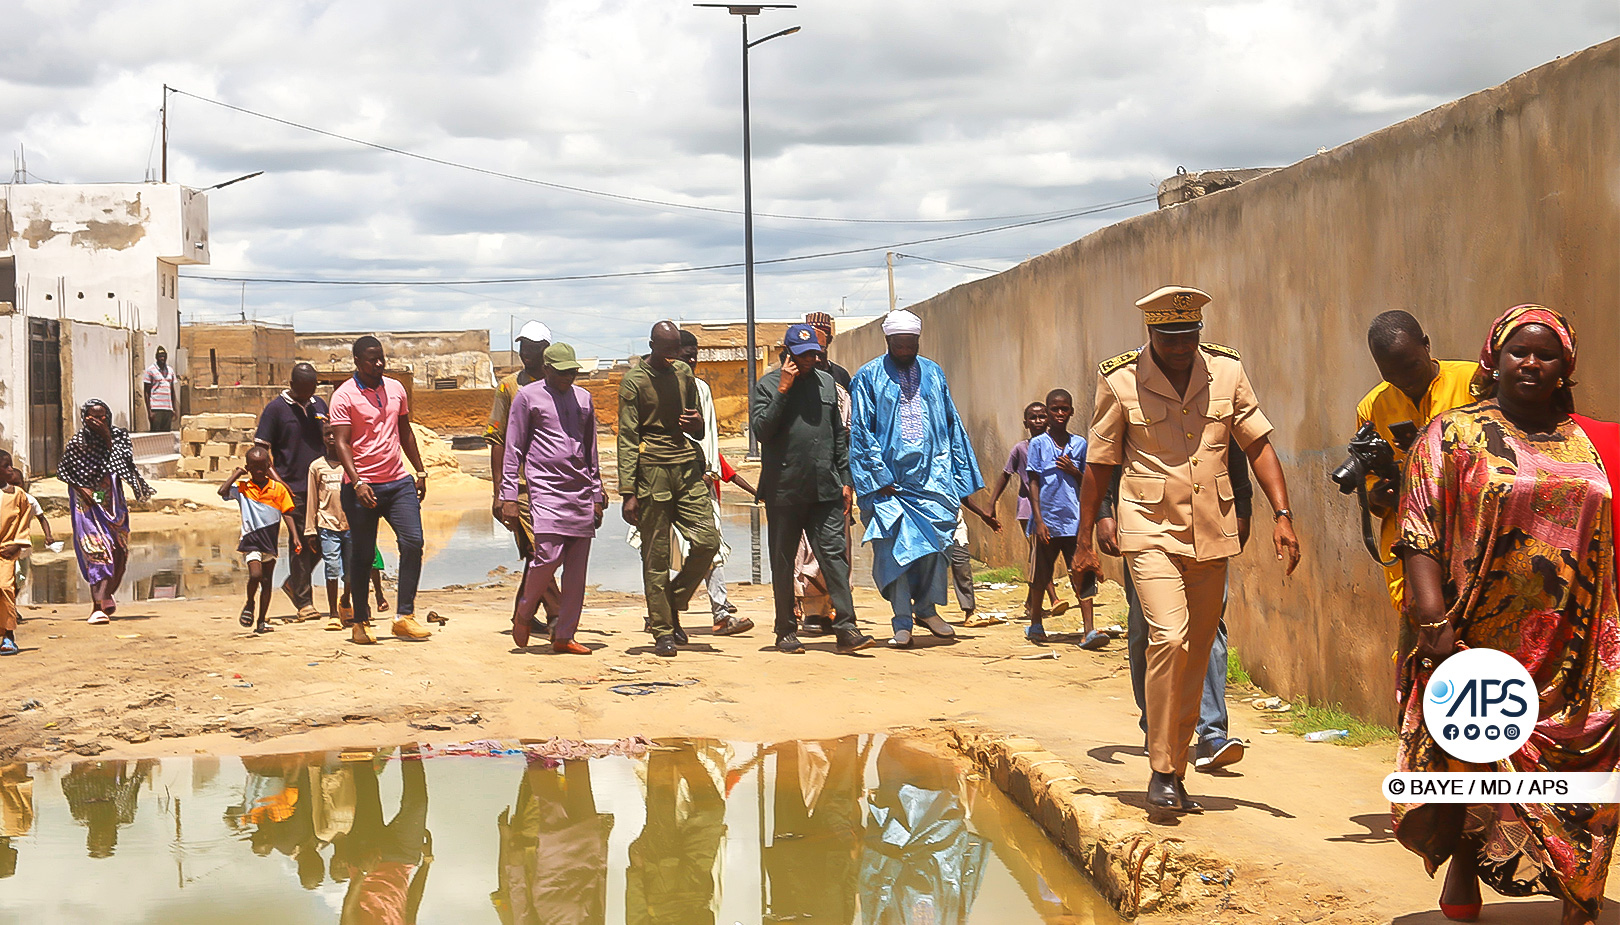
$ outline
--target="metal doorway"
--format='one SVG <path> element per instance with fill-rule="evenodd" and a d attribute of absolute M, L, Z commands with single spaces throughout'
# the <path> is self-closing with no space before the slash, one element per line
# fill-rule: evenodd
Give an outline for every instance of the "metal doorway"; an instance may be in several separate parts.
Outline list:
<path fill-rule="evenodd" d="M 39 477 L 55 473 L 63 447 L 63 414 L 61 389 L 60 340 L 60 324 L 57 320 L 30 318 L 28 322 L 28 386 L 30 407 L 28 468 L 30 477 Z"/>

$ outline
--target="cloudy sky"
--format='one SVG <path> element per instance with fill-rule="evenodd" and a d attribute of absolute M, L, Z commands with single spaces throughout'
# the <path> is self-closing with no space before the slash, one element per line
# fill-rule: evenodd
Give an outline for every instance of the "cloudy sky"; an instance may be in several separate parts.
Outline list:
<path fill-rule="evenodd" d="M 742 256 L 739 19 L 672 0 L 569 0 L 465 3 L 1 0 L 8 39 L 0 55 L 0 138 L 13 153 L 25 148 L 31 182 L 139 181 L 158 166 L 155 131 L 163 83 L 186 92 L 170 97 L 170 180 L 201 188 L 259 169 L 263 176 L 210 193 L 212 265 L 185 270 L 181 310 L 197 321 L 249 315 L 309 330 L 491 328 L 493 347 L 505 346 L 510 319 L 542 318 L 587 356 L 628 354 L 657 318 L 721 320 L 743 316 L 742 270 L 730 268 L 616 278 L 486 284 L 474 280 L 590 276 L 740 263 Z M 796 24 L 804 30 L 754 48 L 752 59 L 755 210 L 758 260 L 849 252 L 759 267 L 758 317 L 779 319 L 818 309 L 868 317 L 886 308 L 885 250 L 894 250 L 900 304 L 1004 268 L 1148 208 L 1157 183 L 1176 170 L 1287 164 L 1620 34 L 1620 7 L 1611 0 L 1243 0 L 1239 2 L 931 0 L 811 0 L 749 20 L 755 38 Z M 354 286 L 206 281 L 203 277 L 451 282 Z M 462 166 L 382 151 L 223 107 L 212 101 Z M 926 240 L 1016 224 L 1024 226 L 938 241 Z"/>

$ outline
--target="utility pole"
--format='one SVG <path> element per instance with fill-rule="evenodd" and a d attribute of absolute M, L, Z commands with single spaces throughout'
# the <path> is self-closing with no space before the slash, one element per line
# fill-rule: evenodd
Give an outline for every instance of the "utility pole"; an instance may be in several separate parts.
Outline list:
<path fill-rule="evenodd" d="M 889 301 L 889 311 L 892 312 L 896 309 L 896 298 L 893 266 L 894 252 L 886 252 L 886 262 L 888 279 Z"/>
<path fill-rule="evenodd" d="M 169 93 L 169 87 L 164 83 L 161 110 L 161 182 L 166 184 L 168 180 L 168 134 L 167 111 L 167 100 Z"/>

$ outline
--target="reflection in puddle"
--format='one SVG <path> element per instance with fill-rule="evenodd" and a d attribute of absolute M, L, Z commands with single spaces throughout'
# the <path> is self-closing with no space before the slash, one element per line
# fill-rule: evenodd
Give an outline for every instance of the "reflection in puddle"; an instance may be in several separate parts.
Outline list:
<path fill-rule="evenodd" d="M 409 923 L 757 923 L 798 920 L 814 923 L 1118 923 L 1117 916 L 1050 842 L 992 786 L 963 777 L 951 764 L 896 738 L 852 737 L 756 746 L 703 741 L 516 749 L 483 742 L 458 758 L 424 747 L 246 757 L 87 762 L 61 768 L 0 766 L 0 920 L 39 923 L 84 921 Z"/>
<path fill-rule="evenodd" d="M 120 599 L 145 600 L 239 595 L 247 577 L 237 549 L 239 528 L 224 521 L 214 526 L 131 533 L 131 561 Z M 420 586 L 422 590 L 484 583 L 495 569 L 522 570 L 510 534 L 486 508 L 463 511 L 424 511 L 424 560 Z M 722 505 L 722 533 L 733 552 L 724 569 L 729 583 L 770 581 L 763 507 Z M 615 503 L 610 507 L 591 551 L 589 582 L 606 591 L 639 593 L 643 588 L 639 552 L 624 541 L 628 532 Z M 62 554 L 33 549 L 22 604 L 89 603 L 89 590 L 81 579 L 71 544 Z M 852 577 L 858 586 L 870 586 L 871 570 L 865 547 L 858 547 Z M 380 529 L 382 549 L 392 575 L 397 562 L 394 538 L 384 522 Z M 316 565 L 316 581 L 322 580 L 322 566 Z"/>

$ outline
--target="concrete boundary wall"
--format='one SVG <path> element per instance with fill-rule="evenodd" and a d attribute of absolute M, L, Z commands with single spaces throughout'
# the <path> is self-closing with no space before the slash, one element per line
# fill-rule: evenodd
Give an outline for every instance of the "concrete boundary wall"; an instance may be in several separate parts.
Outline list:
<path fill-rule="evenodd" d="M 1542 66 L 1512 80 L 1228 190 L 1116 224 L 990 278 L 959 286 L 912 307 L 925 321 L 923 353 L 943 364 L 987 479 L 1001 470 L 1009 447 L 1021 437 L 1020 409 L 1056 386 L 1075 393 L 1078 421 L 1089 421 L 1099 361 L 1142 344 L 1146 337 L 1134 300 L 1164 284 L 1195 285 L 1211 293 L 1204 337 L 1239 348 L 1265 411 L 1278 429 L 1273 439 L 1286 469 L 1306 558 L 1287 580 L 1269 549 L 1269 505 L 1257 498 L 1254 540 L 1232 569 L 1228 617 L 1231 639 L 1251 673 L 1270 691 L 1342 704 L 1365 716 L 1392 722 L 1395 617 L 1379 571 L 1361 545 L 1355 505 L 1326 480 L 1353 428 L 1355 403 L 1379 379 L 1364 344 L 1367 321 L 1387 308 L 1409 309 L 1425 323 L 1439 357 L 1473 359 L 1490 321 L 1506 307 L 1531 300 L 1556 307 L 1572 318 L 1582 342 L 1577 398 L 1581 411 L 1610 420 L 1620 415 L 1620 55 L 1620 38 Z M 833 358 L 852 369 L 883 351 L 880 328 L 873 323 L 836 339 Z M 994 536 L 974 524 L 975 554 L 995 564 L 1021 564 L 1027 553 L 1016 529 Z M 1001 513 L 1011 523 L 1011 493 Z"/>

